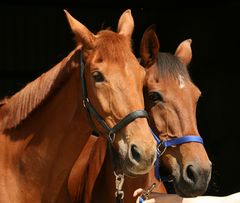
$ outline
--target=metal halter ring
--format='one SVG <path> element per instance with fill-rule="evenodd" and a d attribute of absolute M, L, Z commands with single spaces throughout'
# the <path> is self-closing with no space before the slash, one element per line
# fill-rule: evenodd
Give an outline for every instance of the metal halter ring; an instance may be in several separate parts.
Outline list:
<path fill-rule="evenodd" d="M 89 102 L 89 99 L 87 98 L 83 100 L 83 105 L 85 109 L 86 107 L 86 102 Z"/>
<path fill-rule="evenodd" d="M 163 142 L 161 142 L 157 147 L 157 152 L 160 157 L 163 153 L 164 155 L 165 150 L 166 152 L 167 147 L 163 145 Z M 163 149 L 161 152 L 160 147 L 163 147 Z"/>
<path fill-rule="evenodd" d="M 115 133 L 110 132 L 108 135 L 108 138 L 111 143 L 112 145 L 115 139 Z"/>

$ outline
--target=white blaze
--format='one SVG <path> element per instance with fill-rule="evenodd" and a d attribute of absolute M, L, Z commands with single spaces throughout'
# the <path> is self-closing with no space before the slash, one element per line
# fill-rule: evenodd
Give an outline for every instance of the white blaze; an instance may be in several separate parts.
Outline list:
<path fill-rule="evenodd" d="M 181 89 L 185 86 L 184 77 L 181 75 L 178 76 L 179 84 L 180 89 Z"/>

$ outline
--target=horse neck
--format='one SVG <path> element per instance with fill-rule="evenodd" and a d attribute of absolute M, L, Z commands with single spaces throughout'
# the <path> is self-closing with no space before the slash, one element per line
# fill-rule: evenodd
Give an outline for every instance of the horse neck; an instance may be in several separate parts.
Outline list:
<path fill-rule="evenodd" d="M 98 165 L 94 162 L 92 162 L 92 158 L 89 159 L 90 163 L 90 169 L 87 170 L 95 169 L 90 173 L 95 175 L 95 179 L 90 176 L 87 177 L 87 184 L 90 180 L 97 181 L 92 183 L 95 187 L 85 187 L 90 189 L 84 192 L 87 197 L 83 202 L 88 203 L 88 202 L 95 203 L 110 203 L 115 202 L 115 177 L 113 174 L 113 170 L 112 159 L 110 151 L 108 149 L 103 165 Z M 166 190 L 162 182 L 158 182 L 155 177 L 154 172 L 154 167 L 148 174 L 139 176 L 134 178 L 125 176 L 125 182 L 124 180 L 123 190 L 125 195 L 124 202 L 129 203 L 136 202 L 136 198 L 132 196 L 134 192 L 137 188 L 142 188 L 147 189 L 151 184 L 156 183 L 157 185 L 155 192 L 166 193 Z M 93 151 L 93 155 L 96 157 L 99 155 Z M 101 170 L 98 168 L 101 167 Z M 93 146 L 96 147 L 98 146 Z M 96 178 L 97 175 L 97 180 Z"/>
<path fill-rule="evenodd" d="M 89 184 L 87 184 L 85 195 L 84 203 L 89 203 L 87 202 L 96 203 L 111 203 L 115 201 L 114 197 L 115 191 L 115 178 L 113 172 L 112 158 L 109 150 L 107 149 L 105 158 L 103 163 L 102 164 L 95 164 L 95 162 L 91 163 L 90 167 L 91 167 L 88 171 L 88 180 L 90 179 L 92 180 L 91 176 L 93 175 L 95 176 L 95 178 L 90 187 L 89 186 L 88 188 Z M 93 153 L 94 157 L 98 157 L 96 153 Z M 97 170 L 97 175 L 94 175 L 94 174 Z M 102 143 L 98 143 L 102 145 L 104 144 Z M 106 149 L 107 145 L 105 145 Z"/>
<path fill-rule="evenodd" d="M 84 193 L 85 198 L 83 202 L 86 203 L 90 202 L 93 203 L 110 203 L 115 202 L 115 177 L 113 173 L 112 159 L 110 154 L 108 150 L 103 164 L 101 167 L 101 169 L 98 174 L 96 181 L 92 183 L 94 186 L 93 188 L 85 187 L 89 189 L 89 190 L 85 191 L 85 195 Z M 137 201 L 131 196 L 133 195 L 133 191 L 140 185 L 145 186 L 146 175 L 144 178 L 138 178 L 134 179 L 126 177 L 125 178 L 124 186 L 123 188 L 125 195 L 124 202 L 127 203 L 131 203 Z M 95 173 L 97 170 L 96 171 L 96 166 L 97 165 L 93 166 L 95 164 L 91 162 L 91 167 L 95 169 Z M 93 180 L 91 176 L 87 176 L 88 179 L 86 183 L 88 185 L 89 180 Z M 97 154 L 94 155 L 97 156 Z M 92 174 L 94 174 L 93 171 Z"/>
<path fill-rule="evenodd" d="M 74 163 L 80 153 L 90 134 L 90 127 L 87 121 L 86 114 L 81 99 L 79 76 L 79 70 L 75 69 L 71 76 L 58 91 L 49 98 L 23 121 L 19 126 L 4 133 L 4 136 L 0 136 L 0 141 L 2 146 L 0 150 L 0 163 L 1 171 L 7 178 L 1 180 L 0 195 L 9 192 L 19 200 L 31 200 L 37 202 L 37 199 L 46 202 L 51 202 L 55 200 L 66 183 L 67 178 Z M 26 195 L 20 191 L 32 191 Z M 11 199 L 11 202 L 15 202 L 15 199 Z M 2 200 L 5 201 L 4 196 Z M 6 190 L 6 188 L 12 188 Z"/>

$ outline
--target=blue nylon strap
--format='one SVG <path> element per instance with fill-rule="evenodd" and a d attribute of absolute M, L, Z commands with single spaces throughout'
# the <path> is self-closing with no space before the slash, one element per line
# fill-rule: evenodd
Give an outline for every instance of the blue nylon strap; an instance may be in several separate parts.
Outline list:
<path fill-rule="evenodd" d="M 187 135 L 182 137 L 171 139 L 172 140 L 163 141 L 163 146 L 166 147 L 170 147 L 174 145 L 177 145 L 190 142 L 195 142 L 203 144 L 203 139 L 199 136 L 189 135 Z"/>
<path fill-rule="evenodd" d="M 160 181 L 167 182 L 169 181 L 169 177 L 167 176 L 161 176 L 160 173 L 160 154 L 157 154 L 157 158 L 154 164 L 154 171 L 155 177 L 160 183 Z"/>
<path fill-rule="evenodd" d="M 163 147 L 170 147 L 176 145 L 182 144 L 184 143 L 195 142 L 203 144 L 203 140 L 200 136 L 194 135 L 187 135 L 182 137 L 176 138 L 170 139 L 172 140 L 161 141 L 157 135 L 151 130 L 152 134 L 157 143 L 157 145 L 158 147 L 161 143 Z M 154 170 L 155 176 L 158 181 L 167 181 L 169 180 L 168 177 L 160 175 L 160 168 L 159 170 L 160 164 L 160 153 L 157 153 L 157 158 L 154 164 Z M 140 195 L 139 202 L 139 203 L 143 203 L 145 201 Z"/>
<path fill-rule="evenodd" d="M 150 129 L 152 134 L 157 143 L 158 146 L 161 142 L 161 141 L 158 137 L 153 131 L 150 127 Z"/>
<path fill-rule="evenodd" d="M 170 139 L 172 140 L 161 141 L 155 133 L 151 130 L 152 134 L 156 141 L 158 146 L 161 144 L 162 144 L 162 146 L 166 148 L 169 147 L 176 145 L 182 144 L 184 143 L 195 142 L 203 144 L 203 140 L 200 136 L 194 135 L 187 135 L 182 137 L 176 138 Z M 157 180 L 162 181 L 167 181 L 169 180 L 168 177 L 160 175 L 160 168 L 159 170 L 160 164 L 160 153 L 157 153 L 157 158 L 154 164 L 155 176 Z"/>
<path fill-rule="evenodd" d="M 155 139 L 157 143 L 157 145 L 163 144 L 162 145 L 165 147 L 170 147 L 174 145 L 177 145 L 190 142 L 195 142 L 203 144 L 203 140 L 200 136 L 194 135 L 186 135 L 182 137 L 176 138 L 170 139 L 172 140 L 161 141 L 158 137 L 152 130 L 153 129 L 150 129 L 152 134 Z"/>
<path fill-rule="evenodd" d="M 160 155 L 161 154 L 157 153 L 157 158 L 154 164 L 154 170 L 155 178 L 159 181 L 161 181 L 160 168 Z"/>

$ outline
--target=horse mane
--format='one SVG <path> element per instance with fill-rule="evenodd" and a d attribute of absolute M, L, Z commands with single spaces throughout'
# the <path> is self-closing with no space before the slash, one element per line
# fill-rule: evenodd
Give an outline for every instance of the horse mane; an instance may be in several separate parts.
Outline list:
<path fill-rule="evenodd" d="M 174 55 L 170 53 L 159 52 L 157 61 L 159 74 L 162 78 L 167 79 L 169 78 L 176 79 L 178 78 L 179 74 L 183 76 L 185 79 L 189 79 L 190 81 L 190 77 L 188 72 L 188 68 L 181 62 L 179 58 Z M 158 77 L 160 77 L 159 76 L 155 76 Z"/>
<path fill-rule="evenodd" d="M 56 92 L 62 85 L 62 84 L 68 80 L 73 72 L 75 68 L 79 67 L 79 48 L 76 48 L 66 57 L 56 65 L 48 71 L 44 73 L 39 77 L 33 81 L 29 83 L 21 90 L 11 97 L 4 99 L 0 102 L 0 117 L 1 121 L 0 126 L 0 131 L 2 131 L 16 127 L 24 120 L 35 110 L 48 98 Z"/>

